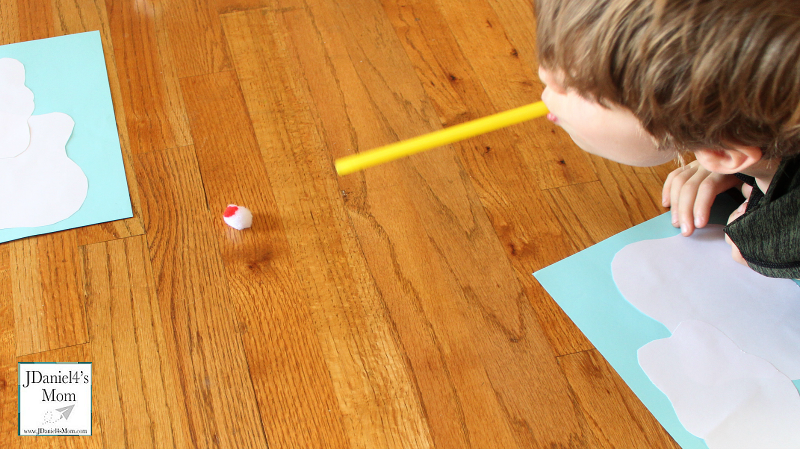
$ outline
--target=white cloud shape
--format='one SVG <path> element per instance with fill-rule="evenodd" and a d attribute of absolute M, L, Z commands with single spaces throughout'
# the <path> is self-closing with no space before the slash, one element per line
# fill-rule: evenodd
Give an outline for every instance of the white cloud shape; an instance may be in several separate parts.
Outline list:
<path fill-rule="evenodd" d="M 34 110 L 34 99 L 33 92 L 24 85 L 25 77 L 24 66 L 18 60 L 3 57 L 0 61 L 0 158 L 14 157 L 22 153 L 28 147 L 30 139 L 30 131 L 28 127 L 28 120 Z"/>
<path fill-rule="evenodd" d="M 85 199 L 88 191 L 88 180 L 79 166 L 66 156 L 66 143 L 70 138 L 75 122 L 66 114 L 58 113 L 31 116 L 33 109 L 33 93 L 24 86 L 25 73 L 21 63 L 11 58 L 0 59 L 0 229 L 45 226 L 64 220 L 79 210 Z"/>
<path fill-rule="evenodd" d="M 669 338 L 652 341 L 638 350 L 639 363 L 652 382 L 670 399 L 681 422 L 689 432 L 705 440 L 710 449 L 800 448 L 800 396 L 791 380 L 766 361 L 742 351 L 717 328 L 699 321 L 689 320 L 681 323 Z"/>
<path fill-rule="evenodd" d="M 664 239 L 641 241 L 627 246 L 617 253 L 612 262 L 613 278 L 623 296 L 643 313 L 662 323 L 673 333 L 684 320 L 701 320 L 719 329 L 744 351 L 767 360 L 791 379 L 800 379 L 800 287 L 791 280 L 765 277 L 733 261 L 721 226 L 710 226 L 699 230 L 691 237 L 676 236 Z"/>

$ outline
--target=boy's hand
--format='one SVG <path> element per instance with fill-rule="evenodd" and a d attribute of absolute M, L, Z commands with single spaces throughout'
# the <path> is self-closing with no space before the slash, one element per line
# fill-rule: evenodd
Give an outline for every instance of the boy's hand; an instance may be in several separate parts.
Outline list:
<path fill-rule="evenodd" d="M 727 234 L 725 234 L 725 240 L 732 248 L 732 258 L 737 262 L 743 265 L 748 266 L 747 262 L 744 259 L 735 243 L 734 244 Z M 749 198 L 749 192 L 747 192 L 746 195 L 748 199 L 741 205 L 730 215 L 727 223 L 729 224 L 745 213 L 748 204 Z"/>
<path fill-rule="evenodd" d="M 681 233 L 685 236 L 691 235 L 695 228 L 701 228 L 708 224 L 711 207 L 717 195 L 731 188 L 741 185 L 742 181 L 732 175 L 725 175 L 711 172 L 702 167 L 697 161 L 693 162 L 670 173 L 664 185 L 662 192 L 662 203 L 664 207 L 670 207 L 673 226 L 681 228 Z"/>

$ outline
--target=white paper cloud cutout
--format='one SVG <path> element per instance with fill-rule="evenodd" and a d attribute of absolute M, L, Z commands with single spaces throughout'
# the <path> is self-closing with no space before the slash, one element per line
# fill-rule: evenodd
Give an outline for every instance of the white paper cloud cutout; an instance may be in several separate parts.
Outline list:
<path fill-rule="evenodd" d="M 0 59 L 0 102 L 5 102 L 0 105 L 0 229 L 43 226 L 56 223 L 67 218 L 79 210 L 85 199 L 88 191 L 88 180 L 79 166 L 67 157 L 65 146 L 71 135 L 75 123 L 67 114 L 57 113 L 31 116 L 33 109 L 33 93 L 24 86 L 25 73 L 21 63 L 10 58 Z M 18 151 L 24 140 L 24 147 Z"/>
<path fill-rule="evenodd" d="M 34 99 L 33 92 L 24 85 L 25 77 L 25 71 L 22 63 L 14 59 L 3 57 L 0 61 L 0 158 L 14 157 L 22 153 L 28 147 L 30 139 L 30 132 L 27 121 L 34 111 Z"/>
<path fill-rule="evenodd" d="M 755 448 L 786 449 L 800 447 L 800 396 L 791 380 L 766 361 L 742 351 L 718 329 L 701 321 L 689 320 L 681 323 L 669 338 L 653 341 L 638 350 L 639 364 L 651 380 L 671 401 L 680 421 L 689 432 L 704 439 L 710 449 L 751 449 Z"/>
<path fill-rule="evenodd" d="M 672 332 L 685 320 L 701 320 L 719 329 L 744 351 L 767 360 L 791 379 L 800 379 L 800 287 L 791 280 L 765 277 L 733 261 L 721 225 L 697 230 L 692 237 L 677 236 L 664 239 L 641 241 L 627 246 L 617 253 L 612 262 L 613 278 L 623 296 L 643 313 L 662 323 Z"/>

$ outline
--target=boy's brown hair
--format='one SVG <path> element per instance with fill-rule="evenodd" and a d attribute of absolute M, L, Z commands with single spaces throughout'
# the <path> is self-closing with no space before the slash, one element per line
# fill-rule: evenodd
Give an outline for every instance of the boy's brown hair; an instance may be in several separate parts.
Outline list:
<path fill-rule="evenodd" d="M 646 130 L 655 136 L 661 147 L 681 150 L 714 149 L 736 144 L 761 148 L 765 159 L 800 154 L 800 0 L 534 0 L 537 20 L 537 41 L 541 66 L 562 76 L 563 86 L 602 104 L 613 103 L 629 109 L 639 118 Z"/>

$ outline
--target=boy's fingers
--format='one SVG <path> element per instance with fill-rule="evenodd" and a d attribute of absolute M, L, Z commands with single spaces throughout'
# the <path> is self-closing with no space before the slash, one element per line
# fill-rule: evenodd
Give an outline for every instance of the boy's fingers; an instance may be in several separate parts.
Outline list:
<path fill-rule="evenodd" d="M 670 207 L 671 194 L 671 187 L 674 179 L 679 169 L 676 169 L 671 172 L 666 179 L 662 188 L 662 205 L 665 207 Z"/>
<path fill-rule="evenodd" d="M 701 228 L 707 225 L 710 219 L 710 213 L 712 206 L 718 195 L 731 188 L 738 186 L 741 182 L 736 178 L 731 176 L 712 173 L 705 176 L 698 186 L 695 201 L 693 213 L 694 219 L 694 228 Z"/>
<path fill-rule="evenodd" d="M 669 207 L 673 204 L 671 204 L 675 197 L 672 189 L 676 178 L 690 168 L 689 166 L 684 166 L 676 169 L 671 172 L 665 180 L 664 185 L 662 189 L 662 205 L 665 207 Z"/>
<path fill-rule="evenodd" d="M 742 182 L 735 177 L 713 173 L 701 183 L 698 189 L 698 193 L 695 206 L 695 227 L 699 228 L 705 226 L 710 219 L 710 214 L 711 208 L 717 196 L 731 188 L 736 187 Z"/>
<path fill-rule="evenodd" d="M 741 188 L 742 193 L 745 198 L 749 199 L 750 196 L 752 192 L 752 186 L 751 186 L 747 184 L 743 184 L 741 182 L 738 184 L 742 184 Z"/>
<path fill-rule="evenodd" d="M 694 177 L 686 182 L 680 192 L 680 202 L 678 206 L 678 219 L 682 235 L 687 236 L 692 234 L 694 230 L 694 220 L 693 213 L 697 197 L 699 181 Z"/>
<path fill-rule="evenodd" d="M 681 209 L 685 204 L 686 198 L 682 192 L 683 192 L 684 187 L 693 174 L 695 170 L 688 169 L 684 169 L 673 178 L 670 188 L 670 203 L 671 219 L 673 226 L 678 227 L 681 223 Z"/>
<path fill-rule="evenodd" d="M 694 208 L 692 212 L 694 219 L 694 228 L 701 228 L 708 224 L 709 217 L 711 216 L 711 206 L 718 194 L 728 189 L 719 190 L 721 186 L 715 184 L 716 178 L 714 174 L 705 178 L 697 188 L 697 196 L 694 201 Z"/>
<path fill-rule="evenodd" d="M 696 228 L 701 228 L 707 225 L 710 219 L 710 211 L 717 195 L 733 187 L 740 186 L 741 182 L 736 177 L 709 172 L 702 167 L 695 161 L 688 165 L 675 170 L 668 175 L 662 190 L 662 203 L 670 208 L 672 225 L 681 228 L 681 233 L 686 236 L 691 235 Z"/>
<path fill-rule="evenodd" d="M 679 221 L 681 229 L 681 233 L 685 236 L 691 235 L 696 227 L 701 227 L 706 225 L 707 218 L 702 218 L 708 216 L 711 205 L 716 195 L 715 188 L 715 179 L 713 174 L 703 169 L 694 170 L 691 178 L 686 181 L 683 185 L 680 192 L 680 203 L 678 206 Z M 700 211 L 700 225 L 698 225 L 696 220 L 695 211 Z"/>

